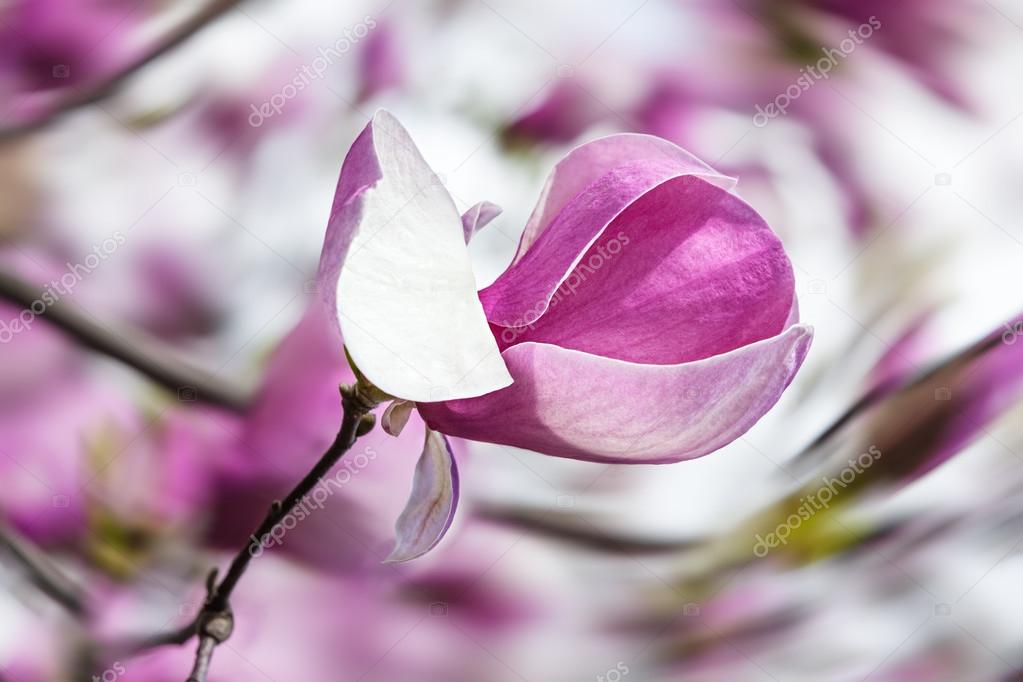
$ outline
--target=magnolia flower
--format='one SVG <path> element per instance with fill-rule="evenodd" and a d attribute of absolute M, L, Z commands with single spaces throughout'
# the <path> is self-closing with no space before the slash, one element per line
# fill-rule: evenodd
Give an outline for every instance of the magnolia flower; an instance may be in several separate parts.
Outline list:
<path fill-rule="evenodd" d="M 555 144 L 568 143 L 575 139 L 587 129 L 608 117 L 608 110 L 588 92 L 573 80 L 565 79 L 559 81 L 546 92 L 536 106 L 532 107 L 524 114 L 513 119 L 502 131 L 502 137 L 507 143 L 512 144 L 521 141 Z"/>
<path fill-rule="evenodd" d="M 131 265 L 134 269 L 130 296 L 126 302 L 127 309 L 125 316 L 134 321 L 136 325 L 164 339 L 175 340 L 212 334 L 223 321 L 224 307 L 213 281 L 201 266 L 202 261 L 198 254 L 171 243 L 154 243 L 143 247 Z"/>
<path fill-rule="evenodd" d="M 837 428 L 829 431 L 803 454 L 811 462 L 835 449 L 833 438 L 850 426 L 861 427 L 864 432 L 844 438 L 847 447 L 863 450 L 872 445 L 884 453 L 884 459 L 866 475 L 858 475 L 852 487 L 860 490 L 881 485 L 902 486 L 915 481 L 963 451 L 974 441 L 988 433 L 989 426 L 1018 403 L 1023 392 L 1023 346 L 1017 344 L 1022 315 L 1017 315 L 982 338 L 919 376 L 908 371 L 892 373 L 860 401 L 865 409 L 858 419 L 836 422 Z"/>
<path fill-rule="evenodd" d="M 378 22 L 375 30 L 371 31 L 359 49 L 357 75 L 359 84 L 358 88 L 357 101 L 364 102 L 382 92 L 401 85 L 405 79 L 405 55 L 396 24 L 392 22 Z"/>
<path fill-rule="evenodd" d="M 797 323 L 792 268 L 779 240 L 755 211 L 728 190 L 735 184 L 683 150 L 657 137 L 629 134 L 606 137 L 577 148 L 555 167 L 530 218 L 511 266 L 489 287 L 477 293 L 464 241 L 496 212 L 491 205 L 476 206 L 459 220 L 452 199 L 394 116 L 380 111 L 357 139 L 343 165 L 321 260 L 320 281 L 355 365 L 380 390 L 398 399 L 383 416 L 384 429 L 397 433 L 414 403 L 429 427 L 411 498 L 399 522 L 395 560 L 413 559 L 435 545 L 450 523 L 457 496 L 457 471 L 445 435 L 526 448 L 557 457 L 620 463 L 667 463 L 706 455 L 739 437 L 774 405 L 805 358 L 813 330 Z"/>
<path fill-rule="evenodd" d="M 847 23 L 851 27 L 869 23 L 874 16 L 883 23 L 883 30 L 878 32 L 874 46 L 894 59 L 925 87 L 952 104 L 969 110 L 970 105 L 963 92 L 963 84 L 957 76 L 954 62 L 964 49 L 976 41 L 976 31 L 986 8 L 975 0 L 940 0 L 928 2 L 921 0 L 906 0 L 897 4 L 878 0 L 803 0 L 803 11 L 820 12 Z M 767 12 L 773 8 L 768 4 Z"/>
<path fill-rule="evenodd" d="M 22 1 L 0 6 L 0 51 L 3 67 L 0 71 L 0 84 L 19 93 L 81 85 L 104 74 L 127 55 L 126 39 L 137 20 L 133 15 L 136 7 L 114 3 L 84 1 L 69 4 L 55 0 Z"/>

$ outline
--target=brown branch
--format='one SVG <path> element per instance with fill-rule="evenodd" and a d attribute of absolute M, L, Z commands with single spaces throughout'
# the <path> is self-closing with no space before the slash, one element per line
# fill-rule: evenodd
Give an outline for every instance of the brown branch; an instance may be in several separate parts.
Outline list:
<path fill-rule="evenodd" d="M 183 43 L 213 21 L 240 3 L 242 0 L 212 0 L 211 2 L 172 30 L 152 47 L 117 71 L 83 90 L 77 90 L 57 99 L 49 108 L 47 112 L 35 118 L 0 130 L 0 142 L 16 138 L 43 128 L 67 113 L 102 100 L 112 95 L 130 78 L 147 65 Z"/>
<path fill-rule="evenodd" d="M 217 645 L 225 641 L 233 630 L 233 615 L 229 600 L 253 558 L 260 555 L 263 550 L 261 539 L 271 533 L 311 491 L 352 446 L 358 437 L 372 429 L 375 420 L 370 412 L 379 402 L 372 398 L 373 391 L 360 384 L 341 387 L 343 413 L 341 426 L 333 443 L 309 472 L 282 501 L 275 501 L 258 527 L 235 556 L 222 580 L 217 585 L 215 572 L 210 575 L 207 584 L 207 598 L 197 619 L 196 633 L 199 637 L 195 663 L 187 682 L 205 682 L 213 653 Z"/>
<path fill-rule="evenodd" d="M 270 533 L 310 492 L 352 446 L 358 437 L 370 431 L 376 421 L 370 412 L 378 403 L 371 387 L 368 391 L 360 384 L 341 387 L 343 413 L 341 426 L 335 440 L 317 463 L 286 497 L 283 502 L 275 501 L 257 529 L 235 556 L 223 580 L 217 583 L 218 572 L 215 568 L 208 576 L 206 585 L 207 597 L 199 614 L 191 622 L 174 630 L 125 641 L 106 647 L 105 658 L 135 654 L 165 645 L 184 645 L 196 635 L 199 639 L 194 664 L 186 682 L 206 682 L 213 654 L 217 645 L 227 640 L 233 632 L 234 620 L 229 600 L 253 558 L 262 552 L 260 539 Z"/>
<path fill-rule="evenodd" d="M 75 616 L 84 616 L 87 611 L 86 601 L 80 587 L 60 571 L 44 552 L 27 539 L 19 536 L 10 528 L 0 524 L 0 550 L 4 550 L 23 568 L 34 585 Z"/>
<path fill-rule="evenodd" d="M 373 389 L 366 390 L 360 385 L 341 387 L 343 413 L 341 426 L 335 440 L 313 468 L 295 487 L 282 502 L 274 502 L 259 526 L 235 556 L 223 580 L 217 583 L 217 569 L 211 571 L 206 580 L 206 599 L 200 612 L 192 621 L 174 630 L 127 640 L 104 647 L 102 656 L 107 659 L 123 655 L 129 656 L 162 646 L 183 645 L 197 635 L 199 640 L 193 667 L 186 682 L 206 682 L 213 654 L 217 645 L 227 640 L 233 632 L 234 621 L 230 598 L 253 558 L 261 553 L 260 539 L 270 533 L 310 492 L 351 447 L 358 437 L 372 429 L 375 420 L 370 412 L 379 402 L 373 398 Z"/>
<path fill-rule="evenodd" d="M 209 669 L 211 664 L 213 652 L 219 642 L 213 635 L 205 635 L 200 638 L 200 643 L 197 652 L 193 668 L 186 682 L 206 682 Z"/>
<path fill-rule="evenodd" d="M 79 585 L 63 574 L 42 550 L 7 526 L 0 524 L 0 551 L 5 551 L 25 570 L 33 584 L 76 617 L 88 616 L 88 598 Z M 160 646 L 186 644 L 197 632 L 197 618 L 176 630 L 124 640 L 118 643 L 100 646 L 95 644 L 102 660 L 111 660 L 118 657 L 135 655 Z"/>
<path fill-rule="evenodd" d="M 991 351 L 1003 342 L 1000 332 L 996 331 L 961 350 L 917 373 L 908 377 L 896 376 L 874 386 L 867 391 L 834 420 L 810 443 L 803 448 L 792 460 L 792 465 L 798 468 L 807 466 L 813 455 L 818 454 L 822 447 L 856 418 L 887 400 L 900 396 L 920 387 L 941 375 L 967 365 Z"/>
<path fill-rule="evenodd" d="M 482 520 L 528 532 L 535 535 L 570 544 L 583 549 L 600 552 L 631 555 L 637 554 L 656 555 L 683 552 L 702 545 L 703 540 L 699 538 L 662 540 L 658 539 L 626 536 L 599 528 L 581 516 L 575 514 L 534 511 L 518 508 L 483 504 L 473 513 Z"/>
<path fill-rule="evenodd" d="M 247 393 L 241 389 L 225 382 L 216 380 L 207 372 L 197 368 L 177 357 L 174 351 L 151 339 L 143 338 L 136 333 L 124 330 L 114 333 L 65 302 L 57 301 L 50 305 L 42 305 L 41 289 L 8 273 L 0 272 L 0 298 L 34 313 L 41 308 L 39 315 L 86 347 L 124 363 L 172 391 L 183 401 L 200 401 L 238 411 L 244 410 L 249 401 Z"/>
<path fill-rule="evenodd" d="M 112 644 L 103 646 L 104 659 L 111 659 L 123 656 L 132 656 L 161 646 L 184 645 L 197 633 L 197 620 L 193 619 L 189 623 L 174 630 L 139 637 L 125 640 Z"/>

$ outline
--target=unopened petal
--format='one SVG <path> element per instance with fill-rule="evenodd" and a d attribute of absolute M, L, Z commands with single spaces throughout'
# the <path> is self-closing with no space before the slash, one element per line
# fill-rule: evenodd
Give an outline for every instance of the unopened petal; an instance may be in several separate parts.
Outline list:
<path fill-rule="evenodd" d="M 644 160 L 667 162 L 678 168 L 680 173 L 703 177 L 712 183 L 730 190 L 736 183 L 735 179 L 722 175 L 696 157 L 670 142 L 655 136 L 631 133 L 622 133 L 597 139 L 575 148 L 558 163 L 548 177 L 537 205 L 528 221 L 513 262 L 517 262 L 566 205 L 570 201 L 591 183 L 617 167 Z"/>
<path fill-rule="evenodd" d="M 544 313 L 524 326 L 495 330 L 503 347 L 532 340 L 631 362 L 669 365 L 715 356 L 781 333 L 793 310 L 794 280 L 792 267 L 779 238 L 750 206 L 734 195 L 697 177 L 674 177 L 647 191 L 616 217 L 592 244 L 553 294 Z M 564 224 L 574 213 L 586 214 L 608 191 L 602 180 L 575 198 L 519 264 L 532 266 L 534 278 L 524 286 L 537 285 L 556 263 L 560 244 L 548 238 L 568 227 Z M 505 308 L 514 298 L 508 294 L 492 311 Z"/>

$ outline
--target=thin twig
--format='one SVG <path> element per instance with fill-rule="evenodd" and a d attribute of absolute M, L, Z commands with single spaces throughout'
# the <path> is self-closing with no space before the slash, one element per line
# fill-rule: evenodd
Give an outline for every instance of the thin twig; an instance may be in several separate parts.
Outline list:
<path fill-rule="evenodd" d="M 477 517 L 486 521 L 528 531 L 532 534 L 571 544 L 584 549 L 615 554 L 647 554 L 651 555 L 683 552 L 702 545 L 702 538 L 674 539 L 664 540 L 627 536 L 598 528 L 581 517 L 565 513 L 535 512 L 523 509 L 483 504 L 474 512 Z"/>
<path fill-rule="evenodd" d="M 796 468 L 806 466 L 812 455 L 818 454 L 822 446 L 829 441 L 848 424 L 865 412 L 895 395 L 902 394 L 917 388 L 945 372 L 952 371 L 959 367 L 965 366 L 996 348 L 1003 342 L 1000 331 L 996 331 L 948 357 L 909 377 L 897 376 L 888 379 L 872 387 L 852 404 L 809 444 L 802 449 L 791 461 Z"/>
<path fill-rule="evenodd" d="M 184 42 L 210 23 L 240 3 L 242 0 L 212 0 L 211 2 L 172 30 L 152 47 L 114 73 L 83 90 L 76 90 L 56 100 L 45 113 L 28 121 L 22 122 L 0 130 L 0 141 L 12 139 L 39 130 L 65 114 L 90 104 L 98 102 L 112 95 L 138 71 Z"/>
<path fill-rule="evenodd" d="M 213 653 L 218 643 L 216 639 L 212 636 L 204 635 L 200 640 L 193 668 L 186 682 L 204 682 L 206 681 L 212 658 Z"/>
<path fill-rule="evenodd" d="M 87 611 L 86 601 L 79 586 L 61 572 L 45 553 L 27 539 L 19 536 L 10 528 L 0 525 L 0 550 L 4 550 L 14 558 L 27 573 L 31 581 L 43 592 L 75 616 L 84 616 Z"/>
<path fill-rule="evenodd" d="M 188 642 L 197 632 L 197 618 L 174 630 L 121 641 L 114 644 L 103 646 L 104 658 L 112 659 L 122 656 L 130 656 L 163 646 L 182 645 Z"/>
<path fill-rule="evenodd" d="M 186 401 L 196 400 L 238 411 L 244 410 L 249 401 L 247 393 L 239 388 L 219 380 L 214 380 L 210 374 L 176 357 L 174 351 L 151 339 L 143 338 L 136 333 L 123 330 L 115 333 L 97 323 L 65 302 L 57 301 L 49 305 L 42 305 L 41 289 L 9 273 L 0 272 L 0 297 L 18 306 L 38 314 L 86 347 L 115 359 L 133 368 L 174 392 L 179 399 Z"/>
<path fill-rule="evenodd" d="M 208 596 L 197 620 L 196 633 L 199 637 L 195 664 L 187 682 L 205 682 L 211 659 L 216 646 L 228 638 L 233 628 L 233 616 L 229 600 L 253 558 L 260 555 L 263 549 L 261 539 L 271 533 L 311 491 L 352 446 L 358 437 L 373 428 L 374 420 L 370 412 L 376 403 L 360 384 L 341 387 L 343 412 L 342 423 L 335 440 L 317 463 L 283 500 L 274 502 L 257 529 L 235 556 L 220 583 L 215 585 L 215 573 L 211 575 L 207 585 Z"/>

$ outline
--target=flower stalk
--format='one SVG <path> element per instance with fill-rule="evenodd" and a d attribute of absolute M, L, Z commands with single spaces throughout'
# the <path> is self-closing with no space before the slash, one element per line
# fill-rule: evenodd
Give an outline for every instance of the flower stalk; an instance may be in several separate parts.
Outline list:
<path fill-rule="evenodd" d="M 259 538 L 269 534 L 313 489 L 330 470 L 350 449 L 358 438 L 371 430 L 376 422 L 371 412 L 379 403 L 373 398 L 374 390 L 364 383 L 358 383 L 340 387 L 343 409 L 342 424 L 333 443 L 309 472 L 282 501 L 275 501 L 255 532 L 251 534 L 245 546 L 236 554 L 222 580 L 216 583 L 216 572 L 211 573 L 207 583 L 207 599 L 196 621 L 196 634 L 199 638 L 195 664 L 187 682 L 205 682 L 215 647 L 230 638 L 234 623 L 230 603 L 232 593 L 246 571 L 253 557 L 260 554 Z"/>

